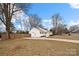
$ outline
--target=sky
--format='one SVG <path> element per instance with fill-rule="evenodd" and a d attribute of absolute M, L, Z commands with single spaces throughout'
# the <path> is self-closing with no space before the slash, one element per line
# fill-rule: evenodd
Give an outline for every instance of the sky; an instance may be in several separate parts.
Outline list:
<path fill-rule="evenodd" d="M 62 18 L 63 18 L 63 22 L 69 26 L 79 24 L 79 4 L 73 3 L 33 3 L 29 11 L 30 14 L 37 14 L 40 18 L 41 16 L 42 22 L 42 23 L 44 26 L 45 27 L 50 29 L 52 26 L 52 21 L 51 23 L 52 17 L 53 15 L 59 13 Z"/>
<path fill-rule="evenodd" d="M 59 13 L 62 18 L 64 23 L 69 27 L 69 26 L 79 24 L 79 4 L 77 3 L 32 3 L 28 13 L 31 14 L 37 14 L 42 20 L 42 24 L 45 28 L 49 29 L 53 27 L 52 22 L 52 16 L 55 14 Z M 18 11 L 15 18 L 18 18 L 23 20 L 27 18 L 29 17 L 24 15 L 26 14 L 24 13 L 20 13 Z M 20 22 L 22 22 L 14 19 L 12 19 L 12 23 L 13 22 L 17 29 L 21 29 L 21 27 Z M 1 25 L 0 27 L 1 29 Z M 27 20 L 28 20 L 29 19 L 27 19 Z M 2 25 L 2 27 L 3 27 L 3 26 Z"/>

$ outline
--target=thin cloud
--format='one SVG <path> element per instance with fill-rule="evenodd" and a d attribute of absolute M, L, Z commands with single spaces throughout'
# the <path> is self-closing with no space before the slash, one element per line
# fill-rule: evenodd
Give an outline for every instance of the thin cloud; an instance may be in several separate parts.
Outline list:
<path fill-rule="evenodd" d="M 21 30 L 21 26 L 19 25 L 17 25 L 17 29 L 20 30 Z"/>
<path fill-rule="evenodd" d="M 43 22 L 51 22 L 51 19 L 45 19 L 43 20 L 41 21 Z"/>
<path fill-rule="evenodd" d="M 68 26 L 77 25 L 79 24 L 79 20 L 71 20 L 69 24 L 68 25 Z"/>
<path fill-rule="evenodd" d="M 43 21 L 42 19 L 42 24 L 45 28 L 50 29 L 53 25 L 52 24 L 52 20 L 50 19 L 44 19 Z"/>
<path fill-rule="evenodd" d="M 79 9 L 79 3 L 69 3 L 70 7 L 72 8 Z"/>

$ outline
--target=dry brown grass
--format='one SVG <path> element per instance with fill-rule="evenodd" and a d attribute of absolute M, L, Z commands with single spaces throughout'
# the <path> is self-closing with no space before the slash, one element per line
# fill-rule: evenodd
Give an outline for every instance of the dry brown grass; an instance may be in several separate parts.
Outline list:
<path fill-rule="evenodd" d="M 75 40 L 79 40 L 79 33 L 71 33 L 71 36 L 66 35 L 68 34 L 59 35 L 49 36 L 52 38 L 64 39 L 68 39 Z"/>
<path fill-rule="evenodd" d="M 10 55 L 8 56 L 12 55 L 16 55 L 15 56 L 19 55 L 20 56 L 24 55 L 28 56 L 28 55 L 32 56 L 36 55 L 35 56 L 37 55 L 42 56 L 46 56 L 51 55 L 49 56 L 56 55 L 79 55 L 79 44 L 75 44 L 71 43 L 61 42 L 49 40 L 7 40 L 3 41 L 0 41 L 0 55 Z"/>

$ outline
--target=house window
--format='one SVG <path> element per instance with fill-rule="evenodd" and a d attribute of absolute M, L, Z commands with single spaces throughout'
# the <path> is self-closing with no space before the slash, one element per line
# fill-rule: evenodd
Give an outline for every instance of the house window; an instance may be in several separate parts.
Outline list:
<path fill-rule="evenodd" d="M 40 32 L 40 34 L 46 34 L 46 32 Z"/>
<path fill-rule="evenodd" d="M 40 32 L 40 34 L 43 34 L 45 32 Z"/>
<path fill-rule="evenodd" d="M 45 33 L 46 35 L 46 32 Z"/>

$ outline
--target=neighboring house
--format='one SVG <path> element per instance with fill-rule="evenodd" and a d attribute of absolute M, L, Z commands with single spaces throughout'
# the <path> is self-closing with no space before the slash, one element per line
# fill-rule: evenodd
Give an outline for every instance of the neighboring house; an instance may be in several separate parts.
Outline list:
<path fill-rule="evenodd" d="M 70 27 L 70 31 L 73 33 L 79 33 L 79 25 L 74 25 Z"/>
<path fill-rule="evenodd" d="M 31 35 L 31 37 L 48 37 L 49 36 L 49 32 L 45 29 L 38 27 L 33 27 L 29 32 Z"/>
<path fill-rule="evenodd" d="M 76 29 L 71 32 L 75 33 L 79 33 L 79 29 Z"/>

